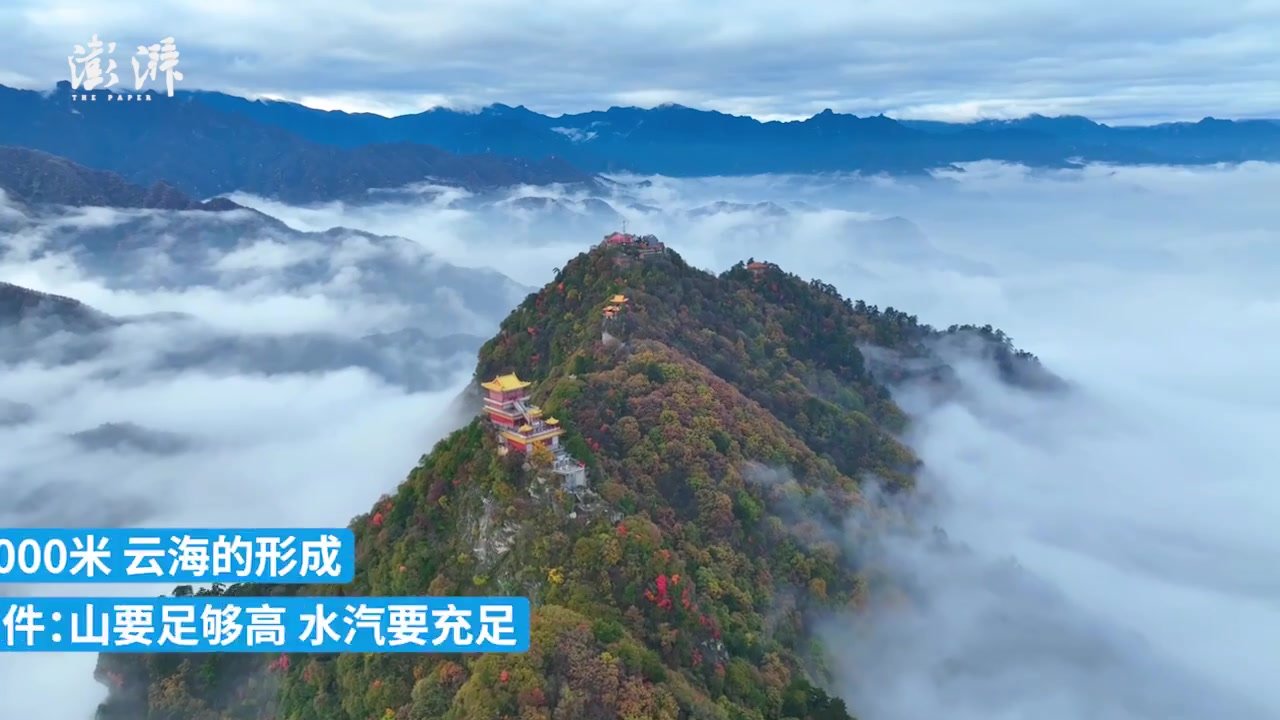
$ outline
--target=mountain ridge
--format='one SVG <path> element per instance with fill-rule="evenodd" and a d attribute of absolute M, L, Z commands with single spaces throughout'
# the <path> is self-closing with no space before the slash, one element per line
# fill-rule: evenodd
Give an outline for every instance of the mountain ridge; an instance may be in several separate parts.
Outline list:
<path fill-rule="evenodd" d="M 628 105 L 612 105 L 605 109 L 553 114 L 535 111 L 522 104 L 512 105 L 499 101 L 467 109 L 438 106 L 391 116 L 371 112 L 316 108 L 297 101 L 273 98 L 254 98 L 213 90 L 176 90 L 175 95 L 187 94 L 195 98 L 223 104 L 227 108 L 242 104 L 290 109 L 294 111 L 338 117 L 359 117 L 377 121 L 402 119 L 427 114 L 445 114 L 465 116 L 514 114 L 523 117 L 533 117 L 556 121 L 598 116 L 621 112 L 642 113 L 660 110 L 688 111 L 749 121 L 765 125 L 788 125 L 809 122 L 817 118 L 834 116 L 861 119 L 884 119 L 904 126 L 941 129 L 952 128 L 995 128 L 1006 126 L 1053 124 L 1061 123 L 1114 129 L 1183 126 L 1205 122 L 1280 123 L 1280 118 L 1220 118 L 1211 115 L 1195 120 L 1177 120 L 1143 124 L 1107 123 L 1076 114 L 1054 115 L 1032 112 L 1024 116 L 1005 118 L 981 118 L 960 122 L 912 118 L 898 118 L 879 113 L 873 115 L 839 112 L 827 107 L 807 117 L 784 120 L 779 119 L 761 120 L 750 115 L 740 115 L 711 108 L 692 107 L 681 103 L 659 103 L 652 106 Z"/>
<path fill-rule="evenodd" d="M 151 362 L 137 368 L 169 371 L 191 368 L 268 375 L 329 371 L 354 367 L 364 369 L 383 381 L 402 387 L 411 392 L 437 390 L 448 380 L 447 365 L 461 356 L 472 354 L 485 339 L 465 332 L 433 335 L 413 327 L 349 337 L 327 332 L 262 333 L 238 334 L 209 325 L 192 315 L 178 312 L 159 312 L 140 315 L 110 315 L 75 299 L 0 281 L 0 332 L 8 332 L 0 346 L 0 363 L 24 362 L 39 358 L 38 362 L 66 362 L 98 359 L 112 347 L 106 332 L 126 327 L 160 323 L 181 332 L 182 342 L 157 353 Z M 50 348 L 41 345 L 52 340 Z"/>
<path fill-rule="evenodd" d="M 825 110 L 800 120 L 759 120 L 714 110 L 667 104 L 646 108 L 627 106 L 553 116 L 496 102 L 472 112 L 438 108 L 388 118 L 377 114 L 314 110 L 290 101 L 248 99 L 211 91 L 191 91 L 193 99 L 301 134 L 319 142 L 346 145 L 394 138 L 433 142 L 455 151 L 483 146 L 520 154 L 532 148 L 550 149 L 587 170 L 649 172 L 668 175 L 711 175 L 762 172 L 860 171 L 915 172 L 962 162 L 990 159 L 1044 166 L 1068 165 L 1075 157 L 1097 162 L 1194 164 L 1280 158 L 1280 121 L 1269 119 L 1219 120 L 1214 118 L 1140 126 L 1112 126 L 1075 115 L 1052 117 L 1036 114 L 1012 120 L 981 120 L 965 123 L 892 119 L 883 115 L 859 116 Z M 900 160 L 871 152 L 866 142 L 896 142 Z M 649 163 L 636 155 L 656 151 L 665 159 Z M 681 158 L 674 146 L 702 157 L 691 162 Z M 742 154 L 763 149 L 764 159 L 750 160 Z M 824 159 L 813 145 L 817 144 L 836 155 Z"/>
<path fill-rule="evenodd" d="M 353 586 L 298 587 L 239 585 L 208 591 L 233 595 L 333 594 L 521 594 L 534 599 L 533 647 L 526 655 L 481 657 L 389 654 L 353 656 L 102 655 L 95 675 L 111 690 L 98 718 L 365 720 L 645 717 L 660 720 L 851 720 L 844 702 L 828 695 L 822 649 L 810 632 L 814 618 L 830 612 L 855 612 L 888 581 L 859 551 L 883 522 L 870 487 L 909 493 L 919 461 L 896 437 L 908 420 L 870 370 L 857 345 L 870 342 L 908 357 L 930 357 L 926 341 L 968 331 L 936 331 L 904 313 L 845 300 L 828 284 L 803 280 L 767 263 L 741 262 L 717 276 L 691 267 L 671 249 L 640 255 L 632 248 L 598 246 L 568 261 L 552 281 L 520 303 L 478 354 L 476 380 L 513 372 L 534 383 L 531 401 L 564 422 L 563 446 L 590 474 L 586 489 L 561 486 L 538 455 L 502 454 L 487 420 L 478 418 L 437 443 L 400 486 L 350 523 L 357 538 L 357 578 Z M 838 530 L 851 512 L 864 519 L 850 535 Z M 1031 355 L 1011 349 L 1012 363 L 1039 366 Z M 1012 349 L 1010 339 L 992 330 L 990 342 Z"/>
<path fill-rule="evenodd" d="M 148 92 L 149 102 L 113 100 L 121 95 L 103 89 L 84 94 L 95 101 L 73 101 L 70 83 L 62 81 L 51 94 L 0 86 L 0 144 L 24 147 L 64 157 L 87 167 L 114 172 L 135 184 L 165 182 L 194 197 L 207 197 L 239 190 L 296 202 L 320 201 L 362 196 L 375 189 L 398 187 L 431 179 L 477 191 L 522 184 L 594 184 L 594 177 L 557 158 L 528 159 L 484 153 L 461 155 L 430 145 L 402 141 L 343 148 L 315 143 L 287 130 L 191 101 L 184 93 L 171 98 Z"/>
<path fill-rule="evenodd" d="M 0 188 L 11 198 L 30 204 L 49 204 L 83 207 L 87 206 L 144 209 L 223 211 L 245 208 L 225 198 L 216 198 L 203 202 L 195 201 L 179 190 L 161 180 L 147 188 L 128 182 L 117 173 L 91 169 L 62 157 L 27 148 L 0 146 Z"/>
<path fill-rule="evenodd" d="M 1081 163 L 1196 165 L 1280 160 L 1280 121 L 1205 119 L 1148 126 L 1110 126 L 1075 116 L 990 120 L 958 125 L 836 113 L 828 109 L 802 120 L 770 121 L 669 104 L 652 108 L 620 107 L 551 117 L 522 107 L 494 104 L 474 112 L 438 108 L 390 118 L 375 114 L 317 110 L 286 101 L 249 99 L 212 91 L 179 91 L 171 98 L 152 94 L 152 102 L 71 102 L 70 84 L 63 81 L 51 94 L 0 87 L 0 143 L 48 151 L 94 168 L 113 171 L 138 185 L 164 181 L 195 197 L 206 197 L 238 190 L 300 203 L 364 197 L 371 191 L 431 180 L 480 192 L 521 184 L 602 187 L 601 172 L 696 176 L 842 172 L 920 174 L 968 162 L 994 160 L 1048 168 L 1073 167 Z M 89 95 L 105 99 L 111 91 L 95 90 Z"/>
<path fill-rule="evenodd" d="M 50 322 L 74 331 L 94 331 L 118 325 L 120 321 L 70 297 L 38 291 L 0 280 L 0 328 L 34 322 L 41 323 Z"/>

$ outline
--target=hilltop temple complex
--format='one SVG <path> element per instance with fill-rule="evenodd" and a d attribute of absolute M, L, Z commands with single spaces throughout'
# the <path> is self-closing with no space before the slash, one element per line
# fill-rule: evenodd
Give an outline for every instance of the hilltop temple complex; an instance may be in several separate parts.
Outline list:
<path fill-rule="evenodd" d="M 746 265 L 747 270 L 751 272 L 755 279 L 760 279 L 765 271 L 769 269 L 770 264 L 760 261 L 755 261 L 753 260 Z"/>
<path fill-rule="evenodd" d="M 619 247 L 639 256 L 645 256 L 660 253 L 666 249 L 664 245 L 655 235 L 646 235 L 640 236 L 624 232 L 614 232 L 604 237 L 601 245 L 608 247 Z"/>
<path fill-rule="evenodd" d="M 502 443 L 500 453 L 516 451 L 528 454 L 539 445 L 549 448 L 554 458 L 552 470 L 563 477 L 567 488 L 585 486 L 585 464 L 576 460 L 561 447 L 560 438 L 565 432 L 555 417 L 544 417 L 541 408 L 528 404 L 528 389 L 532 383 L 520 379 L 516 374 L 511 373 L 480 384 L 485 391 L 484 408 Z"/>

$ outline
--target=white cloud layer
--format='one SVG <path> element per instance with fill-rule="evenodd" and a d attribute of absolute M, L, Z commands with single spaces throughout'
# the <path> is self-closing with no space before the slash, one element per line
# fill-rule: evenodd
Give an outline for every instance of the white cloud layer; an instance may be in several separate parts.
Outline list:
<path fill-rule="evenodd" d="M 1280 664 L 1280 581 L 1269 579 L 1269 559 L 1279 555 L 1280 494 L 1271 486 L 1277 459 L 1271 436 L 1280 424 L 1280 299 L 1271 276 L 1280 262 L 1280 213 L 1268 190 L 1280 183 L 1280 165 L 1196 169 L 1092 167 L 1082 171 L 1041 172 L 984 163 L 929 181 L 824 179 L 768 177 L 694 180 L 649 179 L 650 185 L 608 199 L 636 232 L 656 232 L 693 263 L 716 270 L 748 255 L 775 261 L 793 271 L 833 282 L 848 295 L 907 310 L 936 325 L 991 321 L 1080 387 L 1079 396 L 1050 404 L 998 387 L 976 367 L 964 372 L 978 405 L 929 407 L 903 394 L 920 419 L 911 439 L 931 468 L 923 486 L 941 497 L 935 520 L 973 553 L 964 560 L 941 558 L 914 544 L 889 549 L 899 575 L 918 581 L 930 605 L 918 614 L 876 613 L 845 646 L 860 649 L 836 663 L 839 686 L 866 720 L 907 720 L 920 717 L 1153 720 L 1197 716 L 1263 718 L 1280 712 L 1269 669 Z M 401 205 L 354 209 L 329 206 L 303 210 L 257 205 L 294 222 L 319 227 L 341 218 L 373 231 L 430 237 L 457 262 L 477 263 L 505 241 L 525 246 L 540 239 L 526 214 L 510 209 L 499 231 L 474 240 L 479 218 Z M 596 225 L 545 236 L 591 240 L 616 226 L 603 216 Z M 1001 581 L 990 576 L 1005 558 L 1015 559 L 1028 577 Z M 583 223 L 575 198 L 561 197 L 561 215 Z M 546 265 L 559 262 L 573 243 L 546 246 Z M 544 282 L 540 267 L 520 281 Z"/>
<path fill-rule="evenodd" d="M 1280 33 L 1280 1 L 1262 0 L 1222 4 L 1190 0 L 1125 2 L 1040 0 L 963 5 L 935 0 L 906 4 L 887 0 L 853 3 L 822 0 L 782 5 L 766 0 L 655 3 L 509 0 L 311 4 L 303 14 L 296 4 L 275 0 L 207 4 L 175 1 L 117 6 L 108 14 L 84 0 L 15 0 L 0 10 L 10 55 L 0 82 L 46 87 L 67 76 L 66 56 L 94 33 L 116 43 L 121 84 L 134 81 L 128 58 L 135 46 L 174 36 L 179 44 L 185 86 L 292 99 L 318 107 L 396 114 L 442 104 L 464 107 L 499 102 L 522 104 L 546 113 L 576 112 L 621 104 L 676 102 L 765 118 L 805 116 L 829 107 L 841 111 L 951 120 L 1075 112 L 1110 121 L 1280 115 L 1279 60 L 1273 41 Z"/>
<path fill-rule="evenodd" d="M 1241 720 L 1280 716 L 1271 669 L 1280 666 L 1280 585 L 1270 567 L 1280 548 L 1275 429 L 1280 426 L 1280 299 L 1273 276 L 1280 263 L 1280 212 L 1270 190 L 1280 184 L 1280 165 L 1247 164 L 1233 169 L 1096 168 L 1041 173 L 983 163 L 932 181 L 788 177 L 687 180 L 655 178 L 607 199 L 619 216 L 554 192 L 550 211 L 512 203 L 477 211 L 477 199 L 428 193 L 396 204 L 294 208 L 238 197 L 304 231 L 341 225 L 406 237 L 450 262 L 496 268 L 524 284 L 546 283 L 552 270 L 626 218 L 631 230 L 656 233 L 692 263 L 718 271 L 749 254 L 833 283 L 848 296 L 904 309 L 933 324 L 992 322 L 1080 388 L 1076 396 L 1052 402 L 997 387 L 980 368 L 962 366 L 970 392 L 967 402 L 932 408 L 905 391 L 901 400 L 918 413 L 911 439 L 929 466 L 922 485 L 940 499 L 933 517 L 968 554 L 941 556 L 913 542 L 884 548 L 898 576 L 927 602 L 916 611 L 878 609 L 861 628 L 845 618 L 829 632 L 854 633 L 835 663 L 838 687 L 863 720 L 912 720 L 918 717 L 1167 720 L 1185 712 Z M 0 376 L 0 397 L 34 407 L 35 420 L 0 428 L 0 477 L 8 493 L 36 481 L 96 489 L 128 510 L 147 502 L 149 524 L 342 522 L 396 482 L 442 430 L 435 424 L 452 392 L 410 395 L 353 368 L 271 376 L 185 371 L 117 376 L 99 371 L 154 353 L 167 336 L 155 330 L 95 361 L 69 368 L 9 367 Z M 51 658 L 47 664 L 2 667 L 0 692 L 53 717 L 84 717 L 101 691 L 87 678 L 88 660 Z M 65 436 L 108 421 L 129 421 L 192 439 L 180 454 L 144 456 L 77 450 Z M 2 279 L 20 276 L 54 286 L 67 270 L 27 263 L 3 265 Z M 215 317 L 238 296 L 214 282 L 195 309 Z M 153 311 L 172 309 L 172 297 L 137 286 L 131 291 Z M 82 288 L 108 298 L 111 282 L 82 272 Z M 1021 574 L 1000 574 L 1005 558 L 1015 559 Z M 459 362 L 459 382 L 472 369 Z"/>
<path fill-rule="evenodd" d="M 223 215 L 94 209 L 36 213 L 0 199 L 0 280 L 74 297 L 115 316 L 162 314 L 87 338 L 66 332 L 46 334 L 28 323 L 14 327 L 0 322 L 0 526 L 185 527 L 340 526 L 400 482 L 422 453 L 461 422 L 455 400 L 470 378 L 479 336 L 457 340 L 447 333 L 491 334 L 521 291 L 499 275 L 445 265 L 411 242 L 342 232 L 305 236 L 241 212 Z M 92 680 L 93 656 L 2 654 L 0 663 L 0 720 L 39 717 L 88 718 L 106 692 Z M 19 593 L 153 595 L 172 588 L 21 587 Z M 385 343 L 369 343 L 363 338 L 374 332 L 391 333 Z M 406 327 L 423 334 L 400 337 Z"/>

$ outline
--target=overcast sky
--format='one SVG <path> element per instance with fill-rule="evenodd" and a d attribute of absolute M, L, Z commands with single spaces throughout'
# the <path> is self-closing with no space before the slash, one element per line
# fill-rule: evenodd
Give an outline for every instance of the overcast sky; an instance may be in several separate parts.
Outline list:
<path fill-rule="evenodd" d="M 829 107 L 837 111 L 947 120 L 1073 113 L 1115 123 L 1222 117 L 1280 117 L 1280 0 L 1017 0 L 959 3 L 942 0 L 812 0 L 780 3 L 773 0 L 648 0 L 381 0 L 375 3 L 266 0 L 158 0 L 105 5 L 85 0 L 9 0 L 0 6 L 0 24 L 8 55 L 0 64 L 0 83 L 41 89 L 68 78 L 67 56 L 94 33 L 115 43 L 120 86 L 132 85 L 131 53 L 138 46 L 172 35 L 179 45 L 183 87 L 287 98 L 317 107 L 399 114 L 441 105 L 467 108 L 501 101 L 550 114 L 670 102 L 769 119 L 804 117 Z"/>

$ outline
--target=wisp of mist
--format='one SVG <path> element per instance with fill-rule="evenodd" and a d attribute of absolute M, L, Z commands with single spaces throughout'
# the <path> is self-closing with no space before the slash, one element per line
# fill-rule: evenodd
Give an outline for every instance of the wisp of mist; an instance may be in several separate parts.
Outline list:
<path fill-rule="evenodd" d="M 506 198 L 470 198 L 429 188 L 379 204 L 291 207 L 245 195 L 233 198 L 307 232 L 339 226 L 408 238 L 447 262 L 502 271 L 521 285 L 534 286 L 625 218 L 629 230 L 655 233 L 693 264 L 717 272 L 750 255 L 834 284 L 848 297 L 905 310 L 936 326 L 970 322 L 998 326 L 1073 385 L 1067 396 L 1049 398 L 1007 388 L 965 357 L 954 358 L 967 392 L 941 405 L 906 386 L 893 390 L 914 418 L 908 439 L 927 465 L 919 484 L 935 501 L 922 521 L 945 529 L 951 548 L 891 537 L 880 550 L 916 601 L 830 621 L 823 629 L 835 686 L 862 720 L 1037 718 L 1048 720 L 1279 717 L 1280 696 L 1272 677 L 1280 664 L 1280 582 L 1270 561 L 1280 556 L 1280 492 L 1273 483 L 1280 413 L 1280 208 L 1269 189 L 1280 186 L 1280 165 L 1193 168 L 1094 168 L 1045 172 L 981 162 L 927 179 L 768 177 L 701 179 L 623 178 L 603 214 L 570 192 L 525 187 L 512 196 L 548 198 L 542 215 Z M 160 331 L 90 362 L 67 366 L 17 365 L 0 373 L 0 398 L 37 407 L 33 421 L 0 428 L 0 479 L 7 493 L 43 485 L 84 493 L 119 507 L 118 524 L 340 524 L 389 490 L 455 419 L 444 411 L 472 369 L 472 358 L 460 359 L 446 390 L 416 393 L 351 368 L 282 375 L 215 374 L 199 368 L 144 375 L 109 372 L 176 340 Z M 88 718 L 102 693 L 89 676 L 91 657 L 47 656 L 38 663 L 2 661 L 0 696 L 17 700 L 0 717 Z M 122 421 L 174 431 L 195 440 L 182 450 L 162 455 L 78 450 L 66 436 L 101 423 Z M 0 263 L 0 278 L 82 297 L 98 282 L 90 273 L 68 274 L 70 255 L 60 263 Z M 223 317 L 245 297 L 213 284 L 183 298 L 184 312 Z M 297 292 L 269 288 L 283 328 Z M 174 293 L 155 290 L 153 311 L 173 310 Z M 129 307 L 146 306 L 147 292 L 134 287 Z M 88 292 L 110 304 L 111 290 Z"/>

